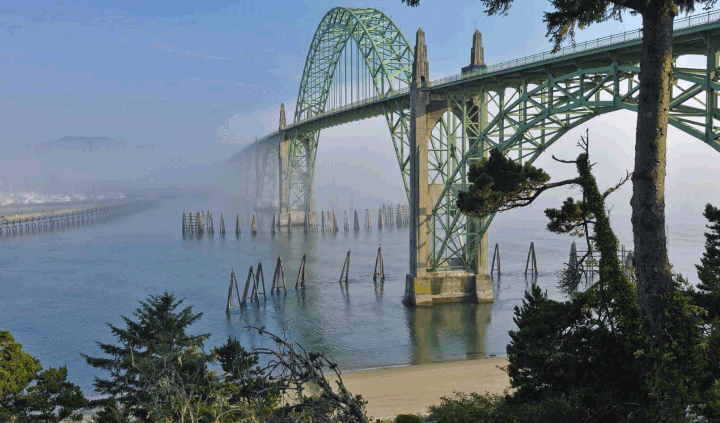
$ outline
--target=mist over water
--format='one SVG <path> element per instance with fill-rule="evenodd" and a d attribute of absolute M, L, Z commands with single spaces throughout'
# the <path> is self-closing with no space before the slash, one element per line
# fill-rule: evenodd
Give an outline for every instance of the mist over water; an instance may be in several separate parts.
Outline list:
<path fill-rule="evenodd" d="M 285 334 L 308 350 L 324 352 L 346 370 L 483 357 L 487 355 L 504 355 L 515 306 L 519 304 L 533 279 L 523 274 L 529 243 L 534 240 L 540 273 L 535 281 L 554 298 L 563 298 L 556 288 L 556 272 L 567 259 L 571 239 L 546 232 L 543 221 L 516 221 L 511 214 L 497 217 L 490 229 L 489 245 L 501 244 L 502 276 L 493 278 L 494 303 L 482 304 L 456 304 L 430 308 L 406 309 L 401 303 L 408 266 L 408 228 L 362 229 L 357 233 L 301 233 L 269 235 L 269 217 L 260 218 L 260 233 L 254 238 L 249 233 L 251 214 L 243 208 L 249 203 L 233 197 L 206 194 L 161 200 L 154 209 L 102 223 L 54 233 L 0 237 L 0 278 L 2 282 L 0 328 L 10 330 L 26 351 L 40 359 L 45 367 L 68 365 L 70 379 L 79 384 L 86 393 L 92 394 L 92 380 L 97 371 L 86 364 L 79 354 L 102 355 L 95 342 L 114 342 L 106 323 L 122 326 L 121 315 L 130 316 L 138 305 L 137 301 L 168 289 L 204 315 L 190 330 L 195 333 L 210 332 L 207 348 L 223 343 L 228 336 L 238 338 L 246 347 L 259 346 L 272 347 L 266 338 L 245 330 L 245 325 L 264 326 L 270 331 Z M 249 266 L 263 262 L 266 287 L 270 288 L 276 257 L 282 257 L 288 290 L 248 304 L 242 311 L 234 309 L 229 319 L 224 312 L 230 273 L 234 267 L 242 291 Z M 687 275 L 702 252 L 702 229 L 671 233 L 671 260 L 682 263 L 682 271 Z M 181 237 L 181 211 L 213 210 L 215 222 L 215 236 Z M 385 283 L 373 283 L 372 274 L 378 246 L 382 246 L 386 273 Z M 302 255 L 307 254 L 305 290 L 293 288 Z M 338 282 L 346 251 L 351 250 L 351 262 L 347 290 Z M 234 215 L 242 214 L 241 237 L 234 237 Z M 219 214 L 225 212 L 227 236 L 219 236 Z"/>

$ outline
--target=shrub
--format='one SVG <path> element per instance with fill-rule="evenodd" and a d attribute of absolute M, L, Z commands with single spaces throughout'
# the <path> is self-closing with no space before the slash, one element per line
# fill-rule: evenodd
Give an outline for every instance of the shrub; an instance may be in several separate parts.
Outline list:
<path fill-rule="evenodd" d="M 400 415 L 395 416 L 394 423 L 424 423 L 424 419 L 420 416 L 412 414 L 400 414 Z"/>

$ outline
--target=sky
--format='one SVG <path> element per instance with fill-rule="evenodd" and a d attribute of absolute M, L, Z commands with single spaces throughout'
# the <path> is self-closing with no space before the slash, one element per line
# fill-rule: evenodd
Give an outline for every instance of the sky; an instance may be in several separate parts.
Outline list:
<path fill-rule="evenodd" d="M 254 139 L 277 129 L 281 101 L 292 117 L 307 52 L 317 26 L 326 12 L 336 6 L 377 8 L 392 18 L 411 42 L 419 26 L 425 30 L 431 80 L 456 74 L 469 63 L 472 35 L 476 28 L 483 33 L 485 60 L 488 65 L 547 51 L 551 49 L 541 15 L 551 7 L 547 0 L 516 0 L 508 16 L 486 16 L 480 0 L 423 0 L 420 7 L 409 8 L 399 0 L 281 1 L 248 1 L 233 3 L 222 1 L 28 1 L 5 0 L 0 3 L 0 110 L 3 148 L 0 153 L 0 189 L 47 180 L 113 180 L 178 182 L 184 177 L 202 178 L 208 166 L 224 161 Z M 379 117 L 328 129 L 321 133 L 316 170 L 318 209 L 327 205 L 328 183 L 356 192 L 356 197 L 398 203 L 406 198 L 384 118 Z M 720 194 L 715 187 L 719 176 L 717 151 L 671 128 L 668 136 L 667 211 L 678 221 L 700 219 L 705 202 L 720 204 Z M 563 136 L 548 152 L 567 158 L 576 157 L 575 140 L 589 128 L 600 184 L 611 185 L 633 167 L 635 116 L 628 112 L 615 112 L 595 119 Z M 577 43 L 641 27 L 639 17 L 626 15 L 622 22 L 610 21 L 577 31 Z M 627 184 L 612 200 L 613 215 L 628 217 L 631 186 Z M 557 178 L 572 176 L 573 170 L 553 162 L 547 153 L 535 163 Z M 540 210 L 573 192 L 558 192 L 527 213 L 527 219 L 544 219 Z M 348 200 L 340 198 L 341 208 Z"/>

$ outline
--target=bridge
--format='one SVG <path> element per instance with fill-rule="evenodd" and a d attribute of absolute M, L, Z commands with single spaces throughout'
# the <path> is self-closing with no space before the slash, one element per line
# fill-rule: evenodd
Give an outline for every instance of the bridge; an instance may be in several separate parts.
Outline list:
<path fill-rule="evenodd" d="M 497 148 L 520 163 L 531 163 L 568 131 L 601 114 L 623 109 L 637 111 L 641 30 L 630 31 L 563 48 L 558 51 L 539 54 L 489 66 L 484 61 L 481 32 L 474 32 L 470 64 L 457 75 L 431 81 L 423 29 L 418 30 L 413 48 L 397 26 L 382 12 L 372 9 L 335 8 L 327 12 L 317 28 L 307 56 L 292 123 L 286 123 L 285 108 L 282 104 L 278 130 L 261 138 L 230 159 L 254 176 L 245 189 L 259 200 L 278 198 L 281 221 L 301 223 L 314 208 L 313 172 L 321 129 L 376 116 L 384 116 L 411 209 L 410 266 L 403 303 L 407 305 L 431 305 L 439 302 L 493 300 L 487 273 L 487 230 L 493 218 L 480 219 L 463 216 L 456 207 L 457 192 L 468 188 L 468 167 L 486 156 L 490 148 Z M 674 20 L 673 52 L 675 59 L 669 124 L 720 150 L 718 62 L 720 45 L 720 11 L 715 10 Z M 701 65 L 682 67 L 676 59 L 693 55 Z"/>

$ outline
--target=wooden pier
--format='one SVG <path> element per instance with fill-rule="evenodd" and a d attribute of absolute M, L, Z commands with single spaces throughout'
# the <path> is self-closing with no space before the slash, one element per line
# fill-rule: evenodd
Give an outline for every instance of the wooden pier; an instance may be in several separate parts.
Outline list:
<path fill-rule="evenodd" d="M 0 235 L 17 235 L 40 230 L 57 230 L 70 227 L 94 223 L 109 218 L 143 210 L 151 207 L 151 202 L 144 200 L 137 200 L 135 201 L 90 208 L 56 212 L 55 211 L 18 215 L 14 217 L 6 216 L 0 216 Z"/>

